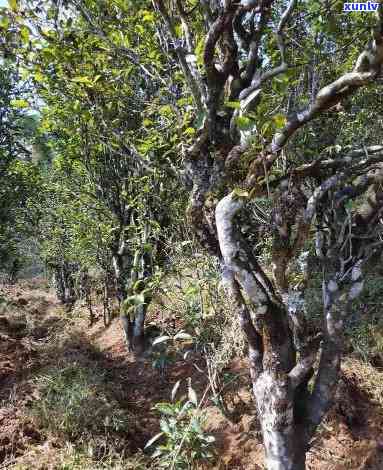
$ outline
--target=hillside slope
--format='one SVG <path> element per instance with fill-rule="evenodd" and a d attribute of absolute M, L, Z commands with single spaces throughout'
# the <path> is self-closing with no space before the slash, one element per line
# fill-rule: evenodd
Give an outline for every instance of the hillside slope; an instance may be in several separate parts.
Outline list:
<path fill-rule="evenodd" d="M 46 469 L 151 468 L 150 458 L 142 453 L 145 443 L 159 430 L 158 415 L 151 409 L 155 403 L 168 400 L 175 382 L 191 377 L 198 394 L 202 394 L 208 383 L 202 359 L 196 356 L 177 360 L 161 373 L 153 367 L 153 360 L 151 356 L 138 360 L 126 352 L 118 319 L 106 329 L 100 320 L 90 329 L 84 312 L 79 308 L 69 315 L 64 312 L 42 280 L 38 279 L 7 288 L 3 287 L 1 294 L 3 301 L 0 316 L 0 468 L 29 469 Z M 383 371 L 352 358 L 346 358 L 334 408 L 317 433 L 313 447 L 308 456 L 308 470 L 381 470 L 383 466 Z M 263 469 L 263 451 L 248 378 L 246 361 L 239 359 L 233 361 L 228 371 L 235 379 L 224 393 L 230 416 L 226 417 L 210 401 L 206 402 L 207 430 L 216 437 L 217 460 L 205 467 L 210 469 L 257 470 Z M 53 400 L 54 393 L 73 397 L 71 387 L 82 393 L 79 408 L 74 408 L 76 415 L 71 415 L 70 408 L 60 408 L 62 402 Z M 85 399 L 87 412 L 82 414 Z M 62 389 L 54 389 L 61 381 Z M 111 420 L 117 425 L 105 425 Z M 47 395 L 47 384 L 52 387 Z"/>

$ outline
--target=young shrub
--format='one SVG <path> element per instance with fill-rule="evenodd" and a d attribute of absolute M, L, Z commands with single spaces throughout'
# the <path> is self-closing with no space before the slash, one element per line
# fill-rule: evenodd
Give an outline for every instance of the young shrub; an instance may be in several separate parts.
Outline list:
<path fill-rule="evenodd" d="M 164 439 L 163 443 L 158 445 L 152 456 L 156 463 L 157 467 L 161 468 L 182 470 L 184 469 L 197 468 L 198 465 L 213 460 L 214 456 L 212 445 L 216 439 L 213 436 L 208 434 L 203 428 L 205 420 L 204 414 L 201 408 L 204 398 L 198 404 L 198 399 L 196 393 L 190 384 L 189 378 L 188 397 L 177 401 L 158 403 L 154 407 L 160 414 L 160 424 L 161 432 L 155 436 L 147 443 L 146 448 L 148 448 L 155 444 L 160 439 Z M 177 382 L 172 393 L 172 401 L 175 398 L 180 382 Z"/>

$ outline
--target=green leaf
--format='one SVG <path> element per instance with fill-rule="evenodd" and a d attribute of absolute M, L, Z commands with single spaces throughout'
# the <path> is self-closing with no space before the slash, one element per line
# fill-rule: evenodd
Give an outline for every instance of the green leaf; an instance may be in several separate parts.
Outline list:
<path fill-rule="evenodd" d="M 180 24 L 176 24 L 174 28 L 175 32 L 177 38 L 181 38 L 182 36 L 182 26 Z"/>
<path fill-rule="evenodd" d="M 127 305 L 132 306 L 137 306 L 145 304 L 145 298 L 143 294 L 136 294 L 138 295 L 133 295 L 128 297 L 125 301 L 124 303 Z"/>
<path fill-rule="evenodd" d="M 133 292 L 141 292 L 145 286 L 144 280 L 140 279 L 136 281 L 133 286 Z"/>
<path fill-rule="evenodd" d="M 30 35 L 30 31 L 28 27 L 24 25 L 20 28 L 20 35 L 22 40 L 24 44 L 27 44 L 29 41 Z"/>
<path fill-rule="evenodd" d="M 241 105 L 239 101 L 227 101 L 229 102 L 225 102 L 225 106 L 233 109 L 240 109 Z"/>
<path fill-rule="evenodd" d="M 188 397 L 190 402 L 192 403 L 196 406 L 198 406 L 198 400 L 197 395 L 195 391 L 191 386 L 189 382 L 188 393 Z"/>
<path fill-rule="evenodd" d="M 75 83 L 79 83 L 89 85 L 93 85 L 93 82 L 89 77 L 85 76 L 77 76 L 79 77 L 74 77 L 71 81 Z"/>
<path fill-rule="evenodd" d="M 160 427 L 164 433 L 169 434 L 171 432 L 168 421 L 165 419 L 161 419 L 160 422 Z"/>
<path fill-rule="evenodd" d="M 273 116 L 273 120 L 275 123 L 277 128 L 283 128 L 285 125 L 287 121 L 287 119 L 285 115 L 281 114 L 276 114 L 278 115 Z"/>
<path fill-rule="evenodd" d="M 44 80 L 44 76 L 41 72 L 37 71 L 38 72 L 35 72 L 34 76 L 34 80 L 39 83 L 42 83 Z"/>
<path fill-rule="evenodd" d="M 198 285 L 192 285 L 194 286 L 189 286 L 185 291 L 185 295 L 188 296 L 192 297 L 198 294 L 199 293 L 199 289 Z"/>
<path fill-rule="evenodd" d="M 249 130 L 253 125 L 253 123 L 251 119 L 245 116 L 237 116 L 235 120 L 236 123 L 239 129 L 244 130 Z"/>
<path fill-rule="evenodd" d="M 272 128 L 272 124 L 271 121 L 268 121 L 262 126 L 261 131 L 261 135 L 266 136 Z"/>
<path fill-rule="evenodd" d="M 11 10 L 16 11 L 18 8 L 18 2 L 19 4 L 18 0 L 8 0 L 8 3 Z"/>
<path fill-rule="evenodd" d="M 9 24 L 9 18 L 5 15 L 0 17 L 0 27 L 6 29 L 8 28 Z"/>
<path fill-rule="evenodd" d="M 145 449 L 149 448 L 152 445 L 163 436 L 163 434 L 165 433 L 161 432 L 157 434 L 152 438 L 148 441 L 144 448 Z"/>
<path fill-rule="evenodd" d="M 143 13 L 142 17 L 142 21 L 145 22 L 153 23 L 155 20 L 155 16 L 153 12 L 146 10 L 145 10 L 141 13 Z"/>
<path fill-rule="evenodd" d="M 198 65 L 202 65 L 203 63 L 203 54 L 205 46 L 205 40 L 204 36 L 201 36 L 198 40 L 196 44 L 195 50 L 195 54 L 197 57 L 197 63 Z"/>
<path fill-rule="evenodd" d="M 29 104 L 27 100 L 23 99 L 12 99 L 10 103 L 12 107 L 17 108 L 25 108 L 29 107 Z"/>
<path fill-rule="evenodd" d="M 193 135 L 197 132 L 196 131 L 194 128 L 190 127 L 188 127 L 188 129 L 187 127 L 183 133 L 185 135 Z"/>
<path fill-rule="evenodd" d="M 178 332 L 174 337 L 175 340 L 192 340 L 193 338 L 190 334 L 183 332 Z"/>
<path fill-rule="evenodd" d="M 202 128 L 206 115 L 206 113 L 204 112 L 199 112 L 197 115 L 195 120 L 194 123 L 195 128 L 199 129 Z"/>
<path fill-rule="evenodd" d="M 161 336 L 155 339 L 152 343 L 153 346 L 157 344 L 160 344 L 166 342 L 171 339 L 171 338 L 172 337 L 164 335 L 166 336 Z"/>
<path fill-rule="evenodd" d="M 344 204 L 346 209 L 352 210 L 353 208 L 353 201 L 350 200 L 348 201 Z"/>
<path fill-rule="evenodd" d="M 163 105 L 159 110 L 160 114 L 163 116 L 169 117 L 170 116 L 173 114 L 173 111 L 170 105 Z"/>
<path fill-rule="evenodd" d="M 238 197 L 243 198 L 248 198 L 250 196 L 249 192 L 240 188 L 236 188 L 233 190 L 233 194 Z"/>
<path fill-rule="evenodd" d="M 174 401 L 175 397 L 180 385 L 181 381 L 180 379 L 179 381 L 177 381 L 172 390 L 171 395 L 171 400 Z"/>

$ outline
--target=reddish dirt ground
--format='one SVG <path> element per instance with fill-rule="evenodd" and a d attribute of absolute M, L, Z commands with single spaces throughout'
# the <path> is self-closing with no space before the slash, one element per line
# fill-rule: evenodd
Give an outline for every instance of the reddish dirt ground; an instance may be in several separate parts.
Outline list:
<path fill-rule="evenodd" d="M 70 320 L 76 326 L 73 330 L 73 336 L 66 341 L 65 348 L 59 349 L 52 355 L 46 355 L 46 344 L 57 340 L 65 321 L 62 310 L 49 290 L 40 287 L 41 279 L 13 287 L 2 288 L 0 295 L 13 302 L 9 311 L 0 313 L 0 469 L 6 462 L 9 469 L 17 459 L 34 446 L 46 445 L 47 437 L 42 429 L 38 429 L 25 411 L 36 398 L 33 376 L 44 367 L 68 363 L 74 358 L 78 361 L 84 361 L 87 365 L 105 369 L 112 384 L 116 398 L 135 418 L 134 430 L 129 435 L 128 452 L 137 452 L 158 430 L 158 417 L 151 408 L 158 401 L 169 401 L 171 389 L 177 380 L 184 379 L 180 392 L 185 391 L 186 379 L 191 376 L 193 385 L 200 397 L 207 385 L 206 375 L 203 371 L 203 362 L 196 356 L 177 361 L 161 374 L 152 368 L 152 359 L 137 359 L 127 353 L 118 321 L 114 321 L 108 328 L 104 328 L 101 319 L 89 329 L 86 318 Z M 366 381 L 373 374 L 375 382 L 383 384 L 383 372 L 364 365 L 355 360 L 347 360 L 344 365 L 335 405 L 318 432 L 308 455 L 307 470 L 383 470 L 383 411 L 381 405 L 383 399 L 376 390 L 372 393 L 371 384 Z M 246 360 L 234 360 L 229 370 L 231 374 L 236 374 L 237 378 L 226 390 L 225 397 L 231 417 L 225 417 L 212 403 L 206 408 L 207 430 L 216 437 L 217 451 L 217 463 L 206 468 L 221 470 L 263 470 L 263 450 L 247 373 Z M 12 315 L 21 325 L 9 325 L 5 319 Z M 29 325 L 23 330 L 23 322 Z"/>

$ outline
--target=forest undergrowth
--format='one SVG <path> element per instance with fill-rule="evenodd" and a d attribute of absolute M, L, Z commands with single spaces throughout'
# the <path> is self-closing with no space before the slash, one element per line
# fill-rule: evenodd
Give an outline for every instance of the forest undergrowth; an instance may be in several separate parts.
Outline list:
<path fill-rule="evenodd" d="M 0 468 L 69 470 L 182 468 L 264 470 L 260 428 L 255 411 L 245 355 L 245 347 L 236 318 L 232 317 L 220 294 L 221 287 L 212 262 L 196 257 L 192 259 L 180 257 L 176 269 L 165 278 L 151 306 L 148 323 L 149 346 L 145 354 L 139 357 L 127 352 L 118 316 L 106 328 L 102 321 L 102 307 L 95 297 L 94 314 L 97 320 L 90 328 L 87 308 L 79 301 L 69 315 L 57 301 L 46 279 L 36 278 L 1 287 L 0 341 Z M 383 464 L 383 328 L 378 319 L 382 296 L 380 278 L 369 279 L 365 293 L 357 307 L 363 309 L 364 315 L 359 323 L 351 319 L 348 328 L 348 349 L 333 409 L 321 426 L 308 457 L 308 468 L 314 470 L 381 469 Z M 315 305 L 315 288 L 310 294 L 312 310 Z"/>

